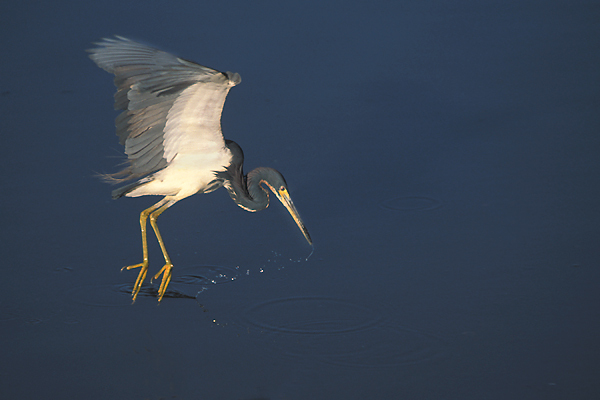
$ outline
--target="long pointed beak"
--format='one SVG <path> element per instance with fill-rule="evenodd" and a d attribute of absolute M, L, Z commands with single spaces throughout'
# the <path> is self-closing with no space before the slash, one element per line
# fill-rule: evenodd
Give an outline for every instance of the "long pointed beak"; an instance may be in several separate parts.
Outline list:
<path fill-rule="evenodd" d="M 310 245 L 312 245 L 312 240 L 307 229 L 302 221 L 298 212 L 295 207 L 291 198 L 288 191 L 283 187 L 278 190 L 271 187 L 272 190 L 276 196 L 286 208 L 289 212 L 298 226 L 302 232 L 304 236 Z"/>

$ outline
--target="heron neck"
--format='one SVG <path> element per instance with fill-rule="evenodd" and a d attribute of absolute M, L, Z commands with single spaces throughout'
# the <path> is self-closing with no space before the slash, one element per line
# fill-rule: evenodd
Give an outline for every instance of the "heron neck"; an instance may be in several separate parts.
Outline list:
<path fill-rule="evenodd" d="M 261 185 L 262 177 L 261 168 L 254 169 L 256 170 L 251 171 L 245 176 L 240 176 L 240 179 L 234 179 L 225 184 L 230 196 L 237 205 L 248 211 L 254 212 L 262 210 L 268 207 L 269 203 L 269 194 Z"/>

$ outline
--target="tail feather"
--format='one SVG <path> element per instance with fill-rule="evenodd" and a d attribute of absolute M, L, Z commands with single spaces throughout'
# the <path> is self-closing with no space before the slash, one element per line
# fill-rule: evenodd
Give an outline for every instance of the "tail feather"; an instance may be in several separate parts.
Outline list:
<path fill-rule="evenodd" d="M 128 193 L 141 186 L 151 181 L 150 177 L 147 177 L 142 179 L 138 181 L 118 188 L 112 191 L 112 197 L 113 199 L 117 199 L 124 196 Z"/>

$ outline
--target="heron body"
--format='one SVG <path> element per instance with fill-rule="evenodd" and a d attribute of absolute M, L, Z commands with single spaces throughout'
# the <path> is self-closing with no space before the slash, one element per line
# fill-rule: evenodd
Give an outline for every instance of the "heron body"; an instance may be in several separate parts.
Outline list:
<path fill-rule="evenodd" d="M 153 278 L 163 277 L 157 296 L 161 302 L 171 278 L 173 265 L 168 254 L 156 222 L 159 215 L 178 201 L 197 193 L 208 193 L 224 186 L 236 204 L 248 211 L 260 211 L 269 205 L 269 193 L 270 189 L 288 210 L 311 245 L 312 241 L 290 197 L 285 180 L 279 172 L 271 168 L 258 168 L 243 175 L 243 153 L 239 145 L 223 138 L 220 121 L 225 99 L 230 89 L 242 81 L 237 73 L 217 71 L 183 59 L 122 37 L 117 36 L 113 39 L 102 39 L 96 48 L 89 50 L 91 59 L 100 67 L 115 75 L 115 109 L 123 110 L 116 120 L 116 131 L 128 157 L 128 166 L 121 171 L 107 177 L 118 182 L 137 180 L 113 191 L 113 198 L 161 195 L 165 198 L 140 213 L 143 254 L 143 262 L 124 268 L 128 269 L 141 268 L 132 292 L 133 300 L 137 298 L 148 269 L 148 252 L 146 228 L 149 219 L 163 253 L 165 265 Z"/>

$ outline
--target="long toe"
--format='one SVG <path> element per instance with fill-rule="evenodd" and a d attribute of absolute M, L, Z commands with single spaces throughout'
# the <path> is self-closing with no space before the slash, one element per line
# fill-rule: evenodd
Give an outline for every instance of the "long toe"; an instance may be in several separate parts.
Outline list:
<path fill-rule="evenodd" d="M 147 274 L 148 268 L 148 262 L 146 261 L 139 264 L 129 266 L 122 268 L 128 270 L 137 268 L 141 268 L 137 278 L 132 291 L 133 303 L 135 301 L 141 289 L 144 280 Z"/>
<path fill-rule="evenodd" d="M 166 291 L 168 285 L 171 279 L 173 265 L 170 263 L 166 263 L 163 267 L 154 277 L 153 279 L 157 279 L 161 274 L 163 275 L 160 286 L 158 292 L 158 301 L 161 301 Z"/>

